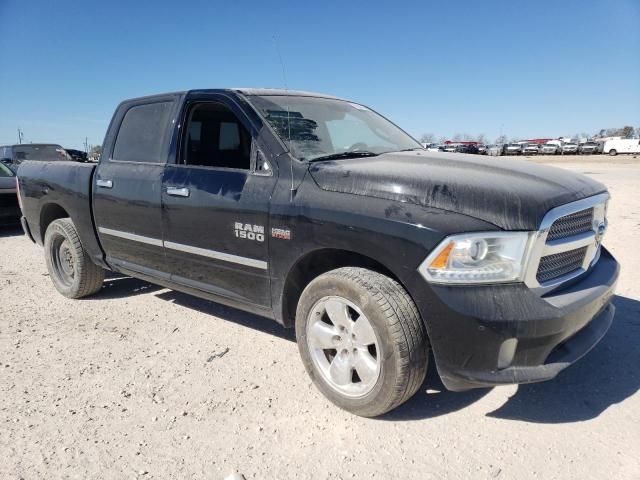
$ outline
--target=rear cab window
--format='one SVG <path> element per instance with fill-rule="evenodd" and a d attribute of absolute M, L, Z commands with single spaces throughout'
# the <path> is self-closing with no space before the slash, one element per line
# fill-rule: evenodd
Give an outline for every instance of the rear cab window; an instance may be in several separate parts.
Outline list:
<path fill-rule="evenodd" d="M 69 159 L 68 155 L 60 145 L 36 145 L 24 144 L 22 145 L 13 146 L 13 160 L 17 163 L 27 160 L 54 161 L 68 160 Z"/>

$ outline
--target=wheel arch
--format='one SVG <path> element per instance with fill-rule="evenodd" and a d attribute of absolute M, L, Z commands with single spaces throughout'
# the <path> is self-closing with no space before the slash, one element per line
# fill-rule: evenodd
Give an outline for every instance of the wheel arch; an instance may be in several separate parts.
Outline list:
<path fill-rule="evenodd" d="M 281 306 L 282 323 L 287 327 L 293 327 L 295 323 L 295 314 L 299 298 L 305 288 L 313 279 L 322 274 L 340 267 L 363 267 L 391 277 L 399 283 L 406 289 L 403 283 L 391 269 L 378 260 L 363 254 L 348 250 L 335 248 L 323 248 L 308 252 L 297 260 L 290 269 L 286 276 L 283 287 Z"/>
<path fill-rule="evenodd" d="M 70 218 L 69 214 L 61 205 L 57 203 L 52 202 L 46 204 L 42 206 L 40 213 L 40 217 L 39 226 L 41 241 L 44 242 L 44 237 L 47 229 L 50 224 L 54 221 L 61 218 Z"/>

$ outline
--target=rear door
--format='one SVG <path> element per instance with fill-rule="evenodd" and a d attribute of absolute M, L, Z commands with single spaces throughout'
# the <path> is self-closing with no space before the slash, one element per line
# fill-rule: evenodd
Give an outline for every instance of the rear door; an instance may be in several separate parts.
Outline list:
<path fill-rule="evenodd" d="M 163 182 L 162 197 L 164 218 L 165 252 L 172 274 L 172 281 L 234 300 L 261 306 L 270 306 L 270 298 L 268 246 L 269 236 L 269 202 L 277 177 L 272 165 L 266 164 L 265 148 L 251 123 L 232 98 L 222 94 L 202 94 L 187 101 L 181 117 L 182 131 L 177 150 L 176 163 L 167 165 Z"/>
<path fill-rule="evenodd" d="M 93 195 L 94 217 L 99 238 L 109 264 L 160 277 L 167 277 L 163 245 L 161 201 L 162 177 L 166 162 L 176 110 L 179 103 L 177 96 L 165 96 L 144 99 L 122 104 L 114 117 L 100 162 L 93 179 Z"/>

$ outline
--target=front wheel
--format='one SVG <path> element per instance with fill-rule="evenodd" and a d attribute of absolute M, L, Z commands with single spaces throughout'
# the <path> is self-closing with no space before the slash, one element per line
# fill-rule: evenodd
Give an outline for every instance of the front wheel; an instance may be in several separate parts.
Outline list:
<path fill-rule="evenodd" d="M 609 155 L 611 156 L 615 156 L 617 155 L 617 151 L 616 149 L 612 149 L 609 151 Z"/>
<path fill-rule="evenodd" d="M 105 270 L 93 263 L 81 243 L 73 222 L 68 218 L 62 218 L 52 222 L 46 230 L 44 244 L 46 263 L 52 281 L 57 290 L 67 298 L 81 298 L 96 293 L 102 286 L 105 274 Z"/>
<path fill-rule="evenodd" d="M 305 368 L 318 389 L 337 406 L 357 415 L 371 417 L 382 415 L 408 400 L 422 384 L 426 375 L 429 349 L 426 331 L 415 304 L 401 285 L 387 276 L 364 268 L 346 267 L 325 273 L 311 282 L 302 293 L 296 313 L 296 335 L 299 349 Z"/>

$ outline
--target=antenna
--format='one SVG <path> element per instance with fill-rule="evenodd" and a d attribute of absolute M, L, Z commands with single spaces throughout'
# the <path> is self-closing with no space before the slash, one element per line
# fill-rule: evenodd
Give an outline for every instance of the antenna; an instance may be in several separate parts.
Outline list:
<path fill-rule="evenodd" d="M 285 67 L 283 59 L 280 51 L 278 39 L 276 34 L 274 34 L 272 38 L 273 38 L 277 54 L 278 54 L 279 59 L 281 67 L 284 84 L 284 88 L 287 92 L 288 90 L 287 81 Z"/>
<path fill-rule="evenodd" d="M 280 61 L 284 86 L 285 91 L 288 92 L 288 86 L 286 74 L 285 65 L 280 51 L 278 39 L 275 33 L 272 38 L 273 38 L 276 50 Z M 291 130 L 290 109 L 287 101 L 286 109 L 287 107 L 287 116 L 288 138 L 288 145 L 289 151 L 291 154 Z M 293 163 L 294 162 L 290 161 L 290 168 L 291 186 L 290 193 L 291 191 L 290 200 L 291 202 L 293 199 L 294 186 L 293 171 Z"/>

